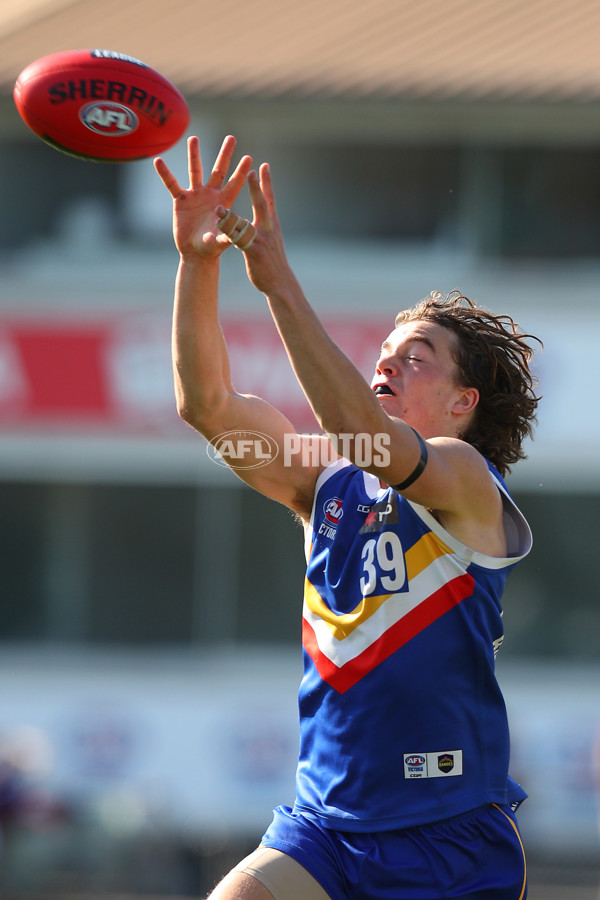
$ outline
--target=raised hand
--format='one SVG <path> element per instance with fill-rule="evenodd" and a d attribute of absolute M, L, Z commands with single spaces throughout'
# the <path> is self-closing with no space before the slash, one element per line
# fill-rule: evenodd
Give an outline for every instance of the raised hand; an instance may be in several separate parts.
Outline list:
<path fill-rule="evenodd" d="M 226 179 L 237 142 L 232 135 L 225 138 L 208 179 L 204 184 L 198 137 L 188 138 L 188 162 L 189 188 L 183 189 L 162 158 L 154 159 L 154 166 L 163 183 L 173 198 L 173 233 L 176 246 L 182 256 L 200 256 L 204 257 L 219 256 L 230 244 L 230 240 L 217 228 L 218 216 L 215 211 L 218 206 L 229 207 L 233 204 L 245 182 L 253 161 L 249 156 L 243 156 L 233 173 Z"/>
<path fill-rule="evenodd" d="M 258 289 L 268 295 L 279 291 L 295 280 L 286 256 L 284 241 L 277 213 L 269 164 L 264 163 L 260 168 L 259 173 L 250 170 L 248 177 L 248 183 L 253 209 L 253 222 L 238 216 L 223 204 L 217 208 L 219 230 L 228 236 L 228 240 L 244 252 L 246 266 L 249 278 Z"/>

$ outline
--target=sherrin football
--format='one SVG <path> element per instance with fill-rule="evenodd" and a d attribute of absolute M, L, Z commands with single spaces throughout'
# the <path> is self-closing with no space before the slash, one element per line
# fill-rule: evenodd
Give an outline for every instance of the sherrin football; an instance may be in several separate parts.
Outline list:
<path fill-rule="evenodd" d="M 156 70 L 137 59 L 117 52 L 96 49 L 60 52 L 40 58 L 26 67 L 18 77 L 13 93 L 18 112 L 34 133 L 60 151 L 92 161 L 123 162 L 151 157 L 165 151 L 179 140 L 189 123 L 189 110 L 185 99 L 176 87 Z"/>

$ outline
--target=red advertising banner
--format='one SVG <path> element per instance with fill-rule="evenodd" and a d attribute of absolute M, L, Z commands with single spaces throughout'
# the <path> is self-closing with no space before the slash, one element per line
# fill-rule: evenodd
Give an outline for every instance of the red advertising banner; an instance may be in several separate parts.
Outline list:
<path fill-rule="evenodd" d="M 170 319 L 163 315 L 141 313 L 100 319 L 0 319 L 0 427 L 1 431 L 52 430 L 145 433 L 189 433 L 175 411 L 170 352 Z M 298 429 L 312 431 L 318 427 L 294 376 L 272 321 L 253 318 L 224 319 L 223 326 L 231 361 L 232 377 L 237 390 L 263 397 L 286 414 Z M 367 379 L 371 376 L 381 342 L 392 328 L 388 321 L 354 317 L 325 321 L 326 327 L 338 345 L 348 354 Z"/>

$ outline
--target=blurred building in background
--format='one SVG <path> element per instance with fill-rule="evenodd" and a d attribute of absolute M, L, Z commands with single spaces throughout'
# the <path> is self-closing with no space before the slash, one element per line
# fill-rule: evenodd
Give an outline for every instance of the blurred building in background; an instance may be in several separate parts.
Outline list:
<path fill-rule="evenodd" d="M 593 2 L 385 2 L 352 8 L 335 0 L 229 5 L 142 0 L 98 5 L 89 0 L 22 0 L 4 3 L 0 12 L 0 799 L 6 884 L 23 889 L 95 889 L 180 894 L 203 892 L 230 860 L 259 840 L 273 805 L 293 797 L 303 555 L 301 531 L 286 510 L 250 491 L 208 454 L 203 440 L 176 418 L 170 366 L 170 312 L 177 258 L 172 242 L 170 200 L 148 161 L 103 166 L 64 156 L 35 138 L 19 119 L 10 95 L 18 73 L 35 58 L 64 49 L 95 47 L 133 54 L 167 74 L 187 96 L 206 165 L 210 165 L 224 135 L 234 133 L 241 152 L 270 161 L 290 258 L 311 302 L 343 348 L 367 376 L 396 312 L 432 291 L 459 289 L 485 306 L 508 313 L 545 342 L 536 363 L 543 398 L 536 439 L 509 482 L 534 531 L 535 550 L 512 578 L 505 597 L 506 638 L 498 665 L 513 724 L 513 773 L 531 794 L 520 819 L 533 862 L 593 874 L 600 850 L 600 610 L 597 585 L 597 537 L 600 514 L 600 419 L 597 395 L 600 318 L 600 10 Z M 247 282 L 241 257 L 232 250 L 223 258 L 222 311 L 237 388 L 269 398 L 302 429 L 317 430 L 293 377 L 262 298 Z M 184 140 L 164 157 L 184 181 L 186 165 Z"/>

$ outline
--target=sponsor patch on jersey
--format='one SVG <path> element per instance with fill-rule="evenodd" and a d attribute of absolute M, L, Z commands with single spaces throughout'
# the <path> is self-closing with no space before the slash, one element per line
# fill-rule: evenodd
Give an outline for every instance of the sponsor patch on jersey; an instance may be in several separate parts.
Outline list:
<path fill-rule="evenodd" d="M 387 524 L 398 523 L 398 508 L 396 498 L 382 498 L 371 508 L 366 517 L 363 525 L 360 529 L 359 533 L 381 532 Z"/>
<path fill-rule="evenodd" d="M 462 750 L 450 750 L 433 752 L 404 754 L 404 777 L 408 779 L 458 776 L 463 774 Z"/>
<path fill-rule="evenodd" d="M 427 760 L 425 754 L 414 753 L 412 754 L 404 754 L 404 770 L 405 778 L 427 778 Z"/>
<path fill-rule="evenodd" d="M 323 511 L 325 516 L 328 521 L 334 524 L 337 524 L 343 515 L 342 502 L 339 498 L 335 497 L 326 501 L 323 506 Z"/>
<path fill-rule="evenodd" d="M 437 763 L 438 767 L 443 774 L 449 774 L 454 767 L 454 758 L 453 754 L 446 753 L 439 755 L 437 759 Z"/>

